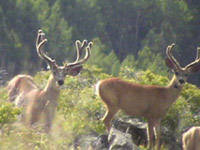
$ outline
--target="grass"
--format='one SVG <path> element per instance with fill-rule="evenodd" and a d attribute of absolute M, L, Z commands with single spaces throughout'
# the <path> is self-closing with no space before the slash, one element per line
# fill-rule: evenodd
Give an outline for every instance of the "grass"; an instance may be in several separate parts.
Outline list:
<path fill-rule="evenodd" d="M 5 122 L 5 125 L 2 127 L 0 137 L 0 150 L 25 150 L 29 149 L 38 150 L 64 150 L 68 149 L 73 142 L 76 137 L 91 132 L 95 132 L 101 134 L 105 133 L 105 128 L 103 124 L 99 119 L 102 117 L 105 112 L 105 108 L 102 102 L 99 97 L 94 94 L 94 85 L 98 80 L 110 77 L 111 76 L 101 72 L 101 70 L 94 67 L 84 66 L 85 69 L 82 74 L 76 77 L 66 77 L 64 88 L 61 91 L 58 101 L 59 103 L 53 124 L 51 134 L 47 135 L 41 132 L 34 130 L 27 129 L 24 125 L 12 119 L 12 121 Z M 197 93 L 200 93 L 198 88 L 190 84 L 186 84 L 179 99 L 172 106 L 163 120 L 163 124 L 170 126 L 173 132 L 177 133 L 178 139 L 180 140 L 183 129 L 191 125 L 198 124 L 200 123 L 200 118 L 192 119 L 195 113 L 200 106 L 200 95 Z M 134 82 L 137 78 L 137 82 L 144 84 L 155 84 L 166 85 L 168 82 L 168 78 L 156 75 L 149 71 L 143 72 L 139 77 L 134 78 L 135 74 L 130 71 L 130 78 L 125 77 L 129 76 L 127 72 L 125 73 L 126 75 L 124 78 Z M 38 72 L 34 78 L 35 82 L 42 88 L 44 87 L 47 81 L 50 72 Z M 7 92 L 5 88 L 1 86 L 0 91 L 0 105 L 7 104 Z M 117 117 L 121 117 L 125 114 L 121 113 Z M 163 150 L 168 149 L 163 146 Z M 141 146 L 140 145 L 141 149 L 146 149 Z M 0 118 L 5 114 L 1 114 Z M 94 74 L 90 73 L 94 71 Z M 180 120 L 181 118 L 181 126 L 180 124 Z M 11 117 L 7 117 L 8 119 Z"/>

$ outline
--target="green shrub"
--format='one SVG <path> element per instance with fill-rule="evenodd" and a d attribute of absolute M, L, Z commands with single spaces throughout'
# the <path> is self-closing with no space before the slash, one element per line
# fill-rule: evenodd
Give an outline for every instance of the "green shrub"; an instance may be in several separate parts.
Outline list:
<path fill-rule="evenodd" d="M 193 114 L 198 113 L 200 106 L 200 89 L 194 85 L 190 84 L 187 83 L 184 87 L 181 93 L 181 94 L 188 103 L 190 103 L 191 111 Z"/>
<path fill-rule="evenodd" d="M 12 122 L 16 121 L 17 117 L 20 113 L 21 112 L 20 109 L 17 108 L 13 106 L 14 105 L 9 103 L 3 102 L 1 102 L 0 105 L 0 128 L 2 128 L 5 124 L 14 123 Z"/>
<path fill-rule="evenodd" d="M 58 100 L 59 104 L 57 113 L 53 122 L 52 137 L 48 137 L 42 134 L 40 135 L 31 131 L 17 127 L 13 128 L 11 133 L 0 142 L 0 147 L 3 145 L 7 145 L 6 149 L 10 149 L 9 145 L 11 142 L 18 146 L 19 149 L 26 149 L 30 148 L 39 149 L 48 149 L 51 147 L 58 147 L 62 149 L 66 149 L 75 137 L 93 131 L 104 134 L 105 130 L 104 124 L 99 119 L 105 114 L 105 108 L 103 103 L 98 96 L 95 95 L 94 90 L 94 86 L 99 80 L 112 77 L 112 76 L 103 72 L 103 70 L 95 65 L 84 65 L 84 68 L 78 76 L 74 77 L 68 76 L 66 77 L 64 86 L 63 86 Z M 169 108 L 168 112 L 162 121 L 162 125 L 169 127 L 170 129 L 180 137 L 183 130 L 187 127 L 200 124 L 200 119 L 197 114 L 200 107 L 200 92 L 198 88 L 191 84 L 186 84 L 183 89 L 177 101 Z M 166 86 L 169 82 L 169 79 L 165 76 L 158 75 L 149 70 L 137 72 L 133 67 L 122 66 L 119 73 L 119 77 L 123 79 L 143 84 Z M 6 91 L 3 87 L 0 91 L 0 116 L 1 118 L 0 123 L 5 124 L 11 123 L 15 121 L 20 110 L 14 107 L 13 105 L 6 102 L 7 96 Z M 42 88 L 46 85 L 50 72 L 40 71 L 34 77 L 34 79 L 38 85 Z M 119 117 L 124 117 L 125 113 L 120 113 Z M 50 143 L 53 139 L 54 143 Z"/>
<path fill-rule="evenodd" d="M 134 69 L 135 68 L 131 68 L 127 66 L 121 66 L 119 74 L 119 76 L 125 79 L 137 78 L 136 77 L 136 73 Z"/>

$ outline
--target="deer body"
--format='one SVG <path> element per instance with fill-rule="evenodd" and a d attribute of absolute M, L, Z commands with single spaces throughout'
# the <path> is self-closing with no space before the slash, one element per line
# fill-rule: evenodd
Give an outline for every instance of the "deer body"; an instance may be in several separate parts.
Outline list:
<path fill-rule="evenodd" d="M 87 41 L 85 40 L 81 43 L 80 41 L 76 41 L 77 54 L 77 58 L 75 62 L 66 64 L 62 66 L 58 66 L 55 61 L 45 54 L 42 49 L 44 44 L 47 40 L 44 33 L 39 29 L 37 38 L 36 43 L 37 52 L 39 57 L 47 62 L 51 70 L 51 74 L 44 89 L 40 89 L 34 82 L 32 77 L 28 75 L 18 75 L 13 78 L 8 84 L 7 89 L 8 87 L 8 94 L 9 98 L 8 100 L 15 103 L 19 107 L 23 107 L 22 121 L 30 127 L 34 127 L 32 126 L 39 121 L 41 116 L 44 116 L 45 122 L 44 126 L 47 133 L 50 130 L 54 116 L 57 106 L 57 100 L 59 96 L 60 90 L 60 86 L 64 85 L 64 80 L 66 75 L 76 76 L 80 72 L 82 68 L 82 64 L 88 59 L 90 55 L 90 51 L 92 43 L 87 44 Z M 83 59 L 79 60 L 82 52 L 85 47 L 86 49 L 86 54 Z"/>
<path fill-rule="evenodd" d="M 160 118 L 165 115 L 165 113 L 171 104 L 176 100 L 182 88 L 183 87 L 176 88 L 175 89 L 173 84 L 165 87 L 158 86 L 152 85 L 143 85 L 129 82 L 116 78 L 112 78 L 110 79 L 102 80 L 99 86 L 99 94 L 103 101 L 106 103 L 121 109 L 129 115 L 134 115 L 149 118 L 149 119 L 154 118 Z M 173 82 L 177 82 L 175 78 Z M 156 107 L 158 109 L 153 109 Z M 159 111 L 160 108 L 162 111 Z M 155 97 L 156 94 L 156 99 Z M 160 113 L 157 112 L 162 112 Z"/>
<path fill-rule="evenodd" d="M 166 51 L 168 58 L 166 62 L 167 64 L 175 73 L 170 83 L 165 87 L 153 85 L 146 85 L 138 84 L 121 80 L 122 79 L 114 78 L 106 79 L 98 82 L 96 89 L 103 102 L 106 104 L 107 109 L 106 113 L 102 119 L 108 131 L 110 130 L 111 125 L 111 121 L 115 114 L 120 110 L 124 111 L 127 114 L 132 116 L 145 117 L 148 123 L 147 133 L 148 139 L 148 147 L 151 148 L 155 145 L 157 145 L 159 150 L 160 128 L 160 124 L 161 120 L 165 115 L 168 109 L 172 104 L 178 97 L 188 77 L 188 74 L 199 70 L 200 64 L 199 53 L 197 53 L 197 57 L 195 61 L 189 64 L 184 68 L 180 67 L 179 63 L 176 61 L 171 52 L 171 50 L 174 45 L 174 44 L 168 46 Z M 156 141 L 154 144 L 154 137 L 155 136 Z"/>
<path fill-rule="evenodd" d="M 32 124 L 36 122 L 40 119 L 41 114 L 43 113 L 46 121 L 46 123 L 45 125 L 48 131 L 51 126 L 52 120 L 54 117 L 55 111 L 57 107 L 57 100 L 59 96 L 60 91 L 60 87 L 56 84 L 56 80 L 54 79 L 52 75 L 50 75 L 46 87 L 42 90 L 38 89 L 34 89 L 28 93 L 27 92 L 26 99 L 29 99 L 29 104 L 26 109 L 26 116 L 28 116 L 28 124 Z"/>
<path fill-rule="evenodd" d="M 148 146 L 152 148 L 154 135 L 153 130 L 155 130 L 155 135 L 157 140 L 156 143 L 159 144 L 159 140 L 160 132 L 159 134 L 160 126 L 160 121 L 165 115 L 168 109 L 172 104 L 178 97 L 180 93 L 183 86 L 177 84 L 178 81 L 175 75 L 168 86 L 164 87 L 153 85 L 143 85 L 129 82 L 116 78 L 106 79 L 99 82 L 98 91 L 100 96 L 107 107 L 107 111 L 103 119 L 105 125 L 108 131 L 112 125 L 110 123 L 115 114 L 120 110 L 124 111 L 127 115 L 142 117 L 146 118 L 148 123 L 148 141 L 152 144 Z"/>
<path fill-rule="evenodd" d="M 200 127 L 191 127 L 188 131 L 183 134 L 182 140 L 183 146 L 183 150 L 200 150 Z"/>
<path fill-rule="evenodd" d="M 16 106 L 22 107 L 23 106 L 27 104 L 28 102 L 29 101 L 24 102 L 24 96 L 31 91 L 35 89 L 38 89 L 37 85 L 34 82 L 31 76 L 27 75 L 19 75 L 15 76 L 11 81 L 9 81 L 7 88 L 9 92 L 9 100 L 10 102 L 14 102 Z"/>

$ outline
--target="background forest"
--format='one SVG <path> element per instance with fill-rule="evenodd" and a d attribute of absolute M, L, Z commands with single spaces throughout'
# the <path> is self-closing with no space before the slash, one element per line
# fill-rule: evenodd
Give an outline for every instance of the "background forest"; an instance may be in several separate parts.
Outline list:
<path fill-rule="evenodd" d="M 42 70 L 47 70 L 46 64 L 40 60 L 36 53 L 35 42 L 38 29 L 42 29 L 46 34 L 48 41 L 46 46 L 46 50 L 51 57 L 55 58 L 58 63 L 74 61 L 75 57 L 75 41 L 86 39 L 93 42 L 92 55 L 79 76 L 75 77 L 67 77 L 59 98 L 59 104 L 57 113 L 55 118 L 51 136 L 28 130 L 17 123 L 10 124 L 17 120 L 17 116 L 21 110 L 6 102 L 7 96 L 6 90 L 3 85 L 0 89 L 0 126 L 1 132 L 0 149 L 41 149 L 47 150 L 68 149 L 76 137 L 91 132 L 95 132 L 99 134 L 105 133 L 105 129 L 102 122 L 98 120 L 105 114 L 105 109 L 99 97 L 94 94 L 93 87 L 98 80 L 114 76 L 143 84 L 167 85 L 172 74 L 168 72 L 168 69 L 165 64 L 166 51 L 166 47 L 172 43 L 176 44 L 173 53 L 182 66 L 184 66 L 194 60 L 196 53 L 196 49 L 200 44 L 200 0 L 0 0 L 0 70 L 4 69 L 8 74 L 6 81 L 15 75 L 21 73 L 25 73 L 33 75 L 36 82 L 43 89 L 51 72 Z M 200 124 L 200 91 L 198 87 L 200 84 L 200 74 L 196 73 L 189 78 L 189 84 L 186 84 L 179 98 L 176 102 L 170 109 L 162 124 L 170 129 L 175 136 L 177 141 L 180 141 L 181 135 L 185 129 L 191 126 Z M 0 79 L 4 78 L 5 72 L 0 71 Z M 124 113 L 120 113 L 118 117 L 125 117 Z"/>
<path fill-rule="evenodd" d="M 35 45 L 36 34 L 39 28 L 43 29 L 49 41 L 47 49 L 49 54 L 60 62 L 65 61 L 72 61 L 75 56 L 74 44 L 77 39 L 81 40 L 85 39 L 94 41 L 94 46 L 91 59 L 89 63 L 102 68 L 107 73 L 117 76 L 119 72 L 120 65 L 127 65 L 138 70 L 144 70 L 149 69 L 158 73 L 166 73 L 167 69 L 164 64 L 165 50 L 168 45 L 174 42 L 176 45 L 175 55 L 182 65 L 188 64 L 195 57 L 196 49 L 200 42 L 200 32 L 199 28 L 200 18 L 200 2 L 196 0 L 114 0 L 48 0 L 0 0 L 0 66 L 8 71 L 9 75 L 12 76 L 21 72 L 36 73 L 43 65 L 36 54 Z M 200 77 L 196 76 L 189 79 L 194 83 L 200 85 L 199 78 Z"/>

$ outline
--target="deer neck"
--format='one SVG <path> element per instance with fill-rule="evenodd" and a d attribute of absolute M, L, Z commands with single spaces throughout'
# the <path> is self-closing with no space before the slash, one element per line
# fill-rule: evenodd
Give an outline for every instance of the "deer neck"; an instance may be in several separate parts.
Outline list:
<path fill-rule="evenodd" d="M 51 74 L 48 80 L 46 87 L 44 89 L 45 96 L 49 98 L 50 99 L 56 100 L 57 99 L 60 92 L 60 89 L 56 82 L 56 81 L 52 74 Z"/>
<path fill-rule="evenodd" d="M 172 79 L 168 85 L 167 87 L 170 93 L 171 98 L 170 99 L 174 102 L 178 97 L 184 85 L 185 84 L 181 84 L 177 83 L 179 82 L 175 75 L 174 75 Z"/>

